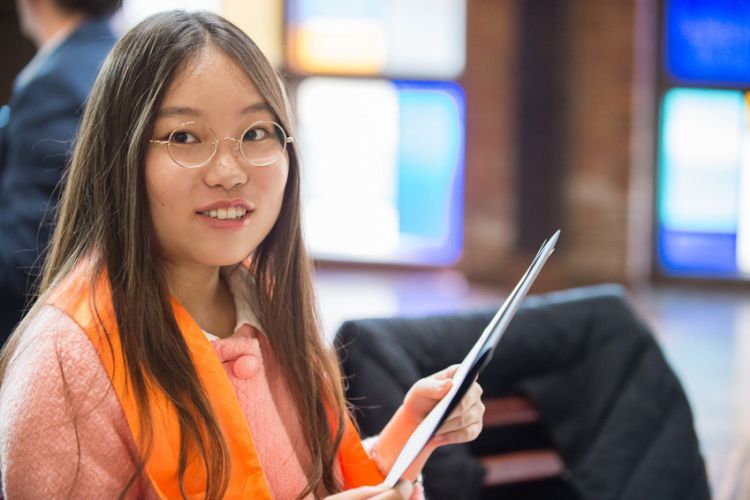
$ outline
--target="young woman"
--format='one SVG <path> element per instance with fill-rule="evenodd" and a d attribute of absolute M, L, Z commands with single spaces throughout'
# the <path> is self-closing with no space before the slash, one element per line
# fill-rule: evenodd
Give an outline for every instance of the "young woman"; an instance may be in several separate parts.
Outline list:
<path fill-rule="evenodd" d="M 472 440 L 481 430 L 481 389 L 476 384 L 395 490 L 379 485 L 409 434 L 450 387 L 450 369 L 417 382 L 383 432 L 363 446 L 347 413 L 338 365 L 322 339 L 316 317 L 309 262 L 300 229 L 300 168 L 285 94 L 276 74 L 253 42 L 229 22 L 209 13 L 171 12 L 150 17 L 123 37 L 105 63 L 90 99 L 66 183 L 38 299 L 9 341 L 0 360 L 0 457 L 4 494 L 9 498 L 95 497 L 200 498 L 407 498 L 412 492 L 412 481 L 436 446 Z"/>

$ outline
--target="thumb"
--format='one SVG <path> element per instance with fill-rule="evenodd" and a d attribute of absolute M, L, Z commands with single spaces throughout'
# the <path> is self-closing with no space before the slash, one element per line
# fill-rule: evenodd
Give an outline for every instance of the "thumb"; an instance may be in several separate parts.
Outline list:
<path fill-rule="evenodd" d="M 430 377 L 419 380 L 412 388 L 415 396 L 430 399 L 441 399 L 449 390 L 452 384 L 452 380 L 448 378 L 440 380 L 433 377 Z"/>
<path fill-rule="evenodd" d="M 413 489 L 413 484 L 409 481 L 405 479 L 401 479 L 394 488 L 401 496 L 402 498 L 407 499 L 411 496 Z"/>
<path fill-rule="evenodd" d="M 459 366 L 457 363 L 456 365 L 452 365 L 434 374 L 431 378 L 442 380 L 445 379 L 451 379 L 455 374 Z"/>

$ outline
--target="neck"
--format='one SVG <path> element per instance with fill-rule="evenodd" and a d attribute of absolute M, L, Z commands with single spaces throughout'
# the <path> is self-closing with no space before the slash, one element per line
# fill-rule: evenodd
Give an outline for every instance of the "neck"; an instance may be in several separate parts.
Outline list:
<path fill-rule="evenodd" d="M 170 291 L 202 329 L 220 337 L 225 337 L 231 335 L 235 324 L 235 315 L 233 298 L 220 276 L 218 267 L 188 266 L 166 263 L 166 280 Z"/>
<path fill-rule="evenodd" d="M 166 263 L 166 277 L 169 290 L 189 312 L 193 313 L 193 309 L 200 310 L 207 304 L 215 303 L 223 290 L 218 267 L 203 267 L 178 265 Z"/>

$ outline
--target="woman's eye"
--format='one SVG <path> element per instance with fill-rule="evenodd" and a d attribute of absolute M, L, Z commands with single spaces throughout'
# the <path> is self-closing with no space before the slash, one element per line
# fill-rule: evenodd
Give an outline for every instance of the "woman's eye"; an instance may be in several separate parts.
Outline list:
<path fill-rule="evenodd" d="M 199 142 L 198 138 L 190 132 L 186 131 L 174 131 L 171 136 L 171 141 L 178 144 L 186 144 L 195 143 Z"/>
<path fill-rule="evenodd" d="M 255 127 L 246 131 L 243 137 L 243 141 L 259 141 L 267 138 L 271 135 L 269 131 L 261 127 Z"/>

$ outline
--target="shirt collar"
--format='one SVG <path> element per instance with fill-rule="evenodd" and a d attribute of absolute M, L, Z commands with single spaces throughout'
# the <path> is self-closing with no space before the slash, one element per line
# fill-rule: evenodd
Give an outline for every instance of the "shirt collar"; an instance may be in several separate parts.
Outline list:
<path fill-rule="evenodd" d="M 241 264 L 227 267 L 221 269 L 221 274 L 228 286 L 234 300 L 236 315 L 236 325 L 234 329 L 235 332 L 244 325 L 248 325 L 254 327 L 264 334 L 263 330 L 253 308 L 248 283 L 250 278 L 248 270 Z"/>

